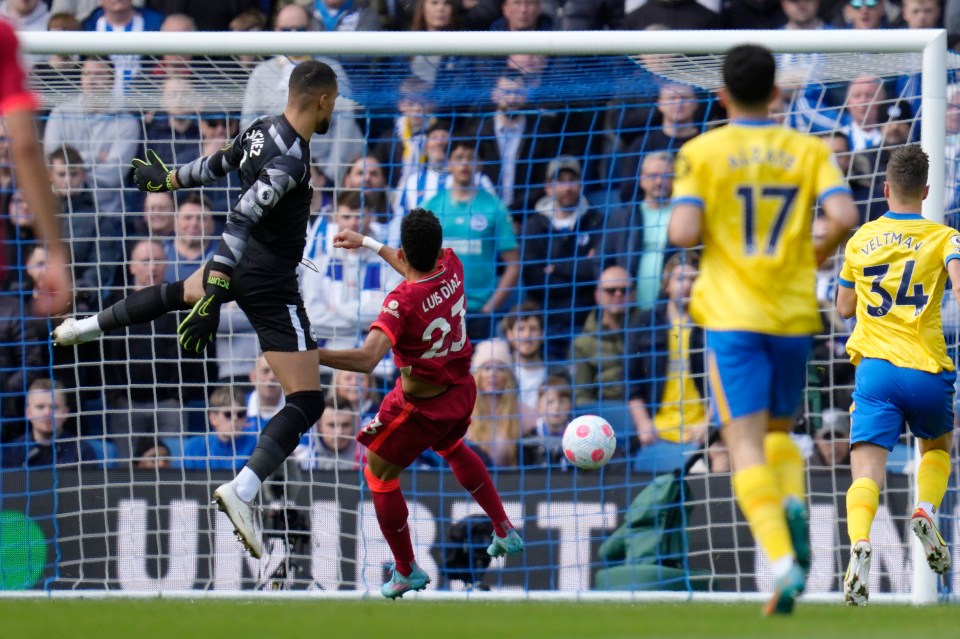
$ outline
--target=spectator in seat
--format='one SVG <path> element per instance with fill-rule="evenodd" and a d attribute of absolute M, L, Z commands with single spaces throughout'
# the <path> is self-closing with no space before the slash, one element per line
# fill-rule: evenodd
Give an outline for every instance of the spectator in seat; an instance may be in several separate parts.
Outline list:
<path fill-rule="evenodd" d="M 194 24 L 195 30 L 206 31 L 226 31 L 230 23 L 240 15 L 251 10 L 255 10 L 259 3 L 255 0 L 219 0 L 212 2 L 205 0 L 146 0 L 146 6 L 167 15 L 179 13 L 185 17 L 189 17 Z"/>
<path fill-rule="evenodd" d="M 122 257 L 119 224 L 116 217 L 97 210 L 81 156 L 73 147 L 65 146 L 49 155 L 48 162 L 52 190 L 60 205 L 61 235 L 69 243 L 74 269 L 74 280 L 77 290 L 86 289 L 95 291 L 97 295 L 105 295 L 108 288 L 113 285 Z"/>
<path fill-rule="evenodd" d="M 326 408 L 314 428 L 307 432 L 307 443 L 299 445 L 294 452 L 294 457 L 299 463 L 302 470 L 332 471 L 337 470 L 359 470 L 360 449 L 355 439 L 360 425 L 355 405 L 349 400 L 341 396 L 335 396 L 328 399 Z"/>
<path fill-rule="evenodd" d="M 877 147 L 882 142 L 881 115 L 886 108 L 887 92 L 881 79 L 871 75 L 860 75 L 848 84 L 845 107 L 840 119 L 840 128 L 849 138 L 854 152 Z"/>
<path fill-rule="evenodd" d="M 335 31 L 379 31 L 381 27 L 381 20 L 376 11 L 364 0 L 317 0 L 312 3 L 314 21 L 319 25 L 318 30 L 330 32 Z"/>
<path fill-rule="evenodd" d="M 256 360 L 254 368 L 250 372 L 250 382 L 253 386 L 253 390 L 247 398 L 247 409 L 249 418 L 256 422 L 258 432 L 284 406 L 285 400 L 282 389 L 267 360 L 261 353 Z"/>
<path fill-rule="evenodd" d="M 411 74 L 425 82 L 429 88 L 435 88 L 441 91 L 455 87 L 473 72 L 472 58 L 467 57 L 443 55 L 416 55 L 409 58 L 409 69 Z M 461 19 L 462 3 L 456 0 L 417 0 L 410 30 L 428 32 L 455 32 L 461 29 Z"/>
<path fill-rule="evenodd" d="M 524 74 L 513 70 L 507 70 L 499 75 L 490 96 L 495 111 L 483 115 L 465 127 L 461 135 L 477 141 L 477 153 L 484 163 L 480 169 L 489 174 L 496 186 L 501 200 L 508 204 L 511 211 L 519 218 L 532 211 L 534 205 L 543 195 L 547 163 L 561 154 L 560 144 L 563 121 L 561 113 L 555 109 L 537 109 L 531 106 L 528 79 Z"/>
<path fill-rule="evenodd" d="M 552 31 L 555 27 L 553 17 L 543 13 L 540 0 L 502 0 L 501 5 L 502 17 L 493 22 L 490 27 L 490 31 Z"/>
<path fill-rule="evenodd" d="M 336 398 L 347 400 L 351 403 L 362 423 L 366 423 L 375 416 L 379 408 L 379 403 L 381 399 L 377 390 L 377 379 L 372 375 L 343 370 L 337 370 L 332 377 L 331 390 Z"/>
<path fill-rule="evenodd" d="M 154 437 L 178 435 L 188 429 L 183 418 L 184 407 L 205 400 L 207 381 L 216 378 L 212 360 L 181 350 L 177 338 L 177 326 L 187 313 L 165 315 L 151 323 L 133 326 L 103 341 L 104 357 L 107 363 L 104 367 L 108 414 L 107 426 L 116 446 L 118 459 L 130 461 L 135 439 L 142 435 Z M 115 291 L 104 303 L 105 307 L 130 293 L 164 281 L 164 274 L 168 267 L 162 243 L 155 240 L 141 240 L 134 244 L 130 253 L 128 289 Z"/>
<path fill-rule="evenodd" d="M 639 183 L 642 199 L 635 205 L 627 203 L 612 215 L 605 225 L 603 248 L 603 264 L 608 265 L 614 264 L 624 267 L 636 280 L 636 294 L 637 304 L 640 309 L 650 309 L 660 296 L 662 267 L 666 259 L 667 242 L 667 226 L 672 208 L 671 199 L 674 175 L 674 156 L 666 151 L 646 154 L 640 168 Z"/>
<path fill-rule="evenodd" d="M 695 0 L 649 0 L 638 8 L 626 14 L 622 22 L 621 29 L 632 30 L 644 30 L 653 25 L 662 25 L 671 30 L 683 29 L 704 30 L 717 29 L 721 27 L 721 22 L 718 14 L 703 6 Z"/>
<path fill-rule="evenodd" d="M 853 29 L 879 29 L 888 27 L 886 12 L 886 0 L 847 0 L 843 8 L 842 15 L 843 26 Z"/>
<path fill-rule="evenodd" d="M 928 29 L 941 27 L 942 8 L 940 0 L 903 0 L 901 10 L 901 20 L 893 26 L 915 29 Z"/>
<path fill-rule="evenodd" d="M 484 340 L 493 334 L 497 314 L 507 303 L 519 279 L 520 267 L 516 240 L 509 214 L 501 201 L 485 190 L 476 186 L 476 155 L 473 143 L 461 139 L 452 143 L 449 165 L 452 182 L 450 188 L 427 201 L 425 208 L 434 212 L 441 222 L 445 244 L 456 251 L 464 266 L 464 286 L 467 304 L 467 328 L 471 340 Z M 503 264 L 502 272 L 498 268 L 498 262 Z"/>
<path fill-rule="evenodd" d="M 80 56 L 76 54 L 52 54 L 42 57 L 43 61 L 34 64 L 29 74 L 37 87 L 55 86 L 60 94 L 74 94 L 80 91 L 81 64 Z M 51 13 L 46 28 L 50 32 L 69 31 L 82 31 L 80 23 L 74 15 L 69 13 Z"/>
<path fill-rule="evenodd" d="M 256 7 L 252 7 L 239 13 L 230 21 L 228 26 L 230 31 L 235 32 L 258 32 L 266 30 L 267 24 L 267 18 L 263 11 Z M 257 64 L 263 59 L 259 56 L 246 54 L 236 56 L 236 63 L 238 67 L 248 73 L 252 71 Z"/>
<path fill-rule="evenodd" d="M 144 437 L 137 441 L 137 444 L 134 449 L 134 454 L 133 467 L 137 470 L 148 470 L 167 469 L 171 467 L 171 452 L 168 446 L 164 443 L 154 438 Z"/>
<path fill-rule="evenodd" d="M 899 100 L 893 103 L 881 105 L 880 123 L 878 128 L 881 137 L 878 146 L 854 153 L 851 162 L 852 166 L 849 181 L 861 215 L 861 223 L 876 219 L 888 211 L 886 200 L 883 195 L 883 185 L 885 181 L 886 168 L 890 153 L 895 147 L 905 145 L 910 141 L 912 128 L 915 122 L 909 102 L 905 100 Z"/>
<path fill-rule="evenodd" d="M 44 134 L 44 151 L 47 156 L 65 145 L 73 146 L 80 154 L 87 169 L 100 211 L 119 213 L 124 210 L 121 189 L 130 170 L 130 160 L 135 155 L 141 135 L 141 126 L 134 116 L 121 110 L 119 102 L 110 100 L 110 91 L 115 75 L 113 63 L 108 59 L 90 57 L 83 62 L 81 74 L 81 95 L 54 108 L 47 122 Z"/>
<path fill-rule="evenodd" d="M 810 467 L 834 468 L 838 466 L 850 465 L 850 413 L 846 410 L 827 409 L 823 413 L 822 418 L 823 426 L 814 433 L 813 453 L 809 462 Z"/>
<path fill-rule="evenodd" d="M 46 31 L 51 14 L 47 3 L 40 0 L 4 0 L 0 5 L 0 16 L 12 23 L 17 31 Z M 47 56 L 35 54 L 22 55 L 26 67 L 30 70 L 37 64 L 45 61 Z"/>
<path fill-rule="evenodd" d="M 676 252 L 665 264 L 663 278 L 663 301 L 656 306 L 653 313 L 639 313 L 630 328 L 627 351 L 631 358 L 629 366 L 629 408 L 642 449 L 636 460 L 636 469 L 655 472 L 670 471 L 683 465 L 685 454 L 698 447 L 704 442 L 709 420 L 706 403 L 704 333 L 702 328 L 692 324 L 687 307 L 691 289 L 696 278 L 699 260 L 694 252 Z"/>
<path fill-rule="evenodd" d="M 523 434 L 520 442 L 521 466 L 568 466 L 562 447 L 562 439 L 565 428 L 573 416 L 573 396 L 569 378 L 552 374 L 544 383 L 538 391 L 537 419 L 533 428 Z"/>
<path fill-rule="evenodd" d="M 81 23 L 84 30 L 104 33 L 117 32 L 147 32 L 160 31 L 164 18 L 162 14 L 151 9 L 134 7 L 133 0 L 101 0 L 100 7 L 88 15 Z M 114 91 L 117 95 L 124 95 L 130 87 L 131 81 L 142 73 L 141 56 L 134 54 L 116 54 L 109 57 L 117 71 L 113 77 Z"/>
<path fill-rule="evenodd" d="M 635 323 L 637 313 L 634 303 L 634 283 L 629 273 L 621 267 L 613 265 L 604 270 L 595 286 L 594 295 L 594 309 L 587 318 L 582 332 L 573 341 L 573 362 L 575 397 L 578 413 L 594 413 L 604 416 L 614 427 L 619 436 L 626 438 L 633 434 L 632 423 L 624 409 L 627 397 L 627 379 L 629 358 L 627 348 L 628 328 Z"/>
<path fill-rule="evenodd" d="M 8 470 L 20 468 L 33 468 L 74 465 L 97 458 L 90 446 L 75 436 L 65 435 L 64 426 L 70 414 L 66 394 L 61 383 L 47 378 L 39 378 L 31 384 L 27 394 L 25 416 L 28 422 L 27 432 L 2 446 L 2 462 L 0 468 Z"/>
<path fill-rule="evenodd" d="M 422 207 L 424 203 L 452 186 L 453 178 L 449 171 L 448 162 L 448 151 L 450 144 L 450 125 L 447 121 L 437 120 L 426 129 L 425 151 L 426 161 L 421 164 L 416 174 L 409 175 L 393 194 L 392 202 L 393 212 L 387 233 L 387 243 L 391 246 L 399 246 L 400 225 L 404 216 L 412 209 Z M 474 175 L 476 185 L 495 195 L 496 189 L 489 177 L 478 170 Z"/>
<path fill-rule="evenodd" d="M 169 166 L 186 164 L 201 156 L 201 138 L 198 121 L 197 96 L 197 88 L 188 76 L 171 75 L 162 81 L 161 104 L 162 110 L 151 114 L 151 120 L 145 125 L 145 143 L 154 150 L 164 163 Z"/>
<path fill-rule="evenodd" d="M 176 209 L 174 195 L 170 192 L 146 193 L 144 200 L 144 212 L 142 220 L 138 220 L 134 223 L 133 232 L 134 236 L 165 241 L 173 236 L 176 224 Z"/>
<path fill-rule="evenodd" d="M 295 56 L 291 57 L 280 55 L 268 59 L 256 65 L 251 73 L 244 92 L 240 125 L 243 129 L 263 114 L 283 112 L 287 101 L 290 75 L 298 62 L 312 58 L 308 56 Z M 324 167 L 328 177 L 337 183 L 349 161 L 363 151 L 363 136 L 349 107 L 346 100 L 339 99 L 335 108 L 328 133 L 323 136 L 314 136 L 310 145 L 312 161 Z M 296 4 L 287 4 L 275 16 L 274 32 L 306 32 L 315 30 L 310 14 L 304 7 Z M 343 96 L 353 96 L 349 77 L 341 64 L 333 59 L 320 56 L 314 58 L 329 65 L 337 75 L 339 93 Z"/>
<path fill-rule="evenodd" d="M 820 0 L 780 0 L 780 6 L 786 20 L 781 28 L 785 30 L 819 30 L 825 28 L 825 23 L 818 14 L 820 6 Z"/>
<path fill-rule="evenodd" d="M 568 356 L 571 341 L 580 330 L 593 304 L 593 292 L 598 275 L 597 256 L 602 238 L 603 219 L 598 212 L 591 209 L 581 191 L 581 164 L 572 156 L 561 156 L 550 162 L 547 171 L 546 196 L 536 203 L 535 213 L 526 219 L 522 236 L 521 276 L 527 298 L 538 303 L 543 310 L 545 319 L 544 338 L 549 359 L 558 360 Z"/>
<path fill-rule="evenodd" d="M 230 470 L 237 471 L 243 467 L 256 445 L 258 431 L 254 422 L 248 419 L 244 395 L 239 389 L 227 386 L 219 386 L 210 394 L 208 416 L 210 428 L 209 433 L 191 438 L 184 444 L 182 466 L 186 470 Z"/>
<path fill-rule="evenodd" d="M 490 460 L 493 466 L 515 466 L 518 460 L 518 445 L 521 432 L 521 422 L 524 417 L 519 400 L 516 380 L 513 374 L 509 345 L 502 339 L 493 339 L 476 343 L 471 367 L 477 386 L 477 395 L 471 423 L 464 439 Z"/>
<path fill-rule="evenodd" d="M 635 177 L 642 160 L 648 154 L 660 151 L 675 153 L 682 145 L 702 132 L 701 126 L 696 120 L 698 101 L 693 87 L 681 84 L 668 84 L 660 88 L 656 109 L 661 120 L 660 127 L 650 127 L 631 142 L 624 153 L 621 171 L 621 198 L 624 203 L 634 203 L 642 197 L 636 191 L 637 184 Z"/>
<path fill-rule="evenodd" d="M 402 81 L 398 89 L 397 110 L 399 114 L 394 120 L 390 137 L 381 140 L 376 146 L 375 154 L 387 171 L 388 175 L 387 183 L 393 188 L 404 182 L 408 176 L 416 174 L 425 161 L 426 130 L 432 122 L 430 115 L 434 110 L 434 105 L 428 94 L 431 88 L 428 82 L 416 76 L 411 76 Z"/>
<path fill-rule="evenodd" d="M 541 307 L 535 302 L 528 300 L 511 309 L 502 321 L 503 333 L 509 344 L 521 402 L 528 411 L 533 412 L 537 411 L 540 389 L 548 375 L 548 367 L 544 359 L 543 324 L 543 313 Z"/>
<path fill-rule="evenodd" d="M 378 316 L 384 297 L 399 282 L 395 272 L 371 251 L 354 251 L 334 247 L 333 239 L 340 230 L 352 230 L 379 240 L 383 239 L 379 227 L 361 207 L 359 191 L 351 191 L 340 195 L 332 220 L 322 215 L 308 230 L 303 262 L 299 268 L 301 288 L 307 313 L 317 338 L 324 341 L 325 347 L 339 350 L 353 348 L 363 342 L 370 325 Z"/>
<path fill-rule="evenodd" d="M 366 154 L 357 156 L 351 159 L 344 172 L 341 186 L 342 192 L 354 191 L 359 192 L 363 209 L 372 215 L 372 220 L 381 223 L 387 223 L 391 218 L 386 174 L 380 161 L 374 155 Z"/>
<path fill-rule="evenodd" d="M 199 193 L 187 193 L 179 204 L 175 219 L 176 229 L 175 236 L 164 243 L 164 251 L 168 265 L 165 282 L 182 281 L 208 261 L 212 260 L 217 250 L 218 240 L 213 240 L 214 222 L 209 201 Z"/>

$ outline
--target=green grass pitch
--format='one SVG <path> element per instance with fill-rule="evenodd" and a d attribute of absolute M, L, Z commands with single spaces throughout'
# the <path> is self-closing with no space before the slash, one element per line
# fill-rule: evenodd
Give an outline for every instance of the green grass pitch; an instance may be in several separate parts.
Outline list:
<path fill-rule="evenodd" d="M 472 602 L 283 600 L 4 600 L 0 598 L 0 636 L 21 639 L 221 639 L 366 639 L 387 638 L 432 639 L 635 639 L 639 638 L 692 639 L 812 638 L 875 639 L 930 636 L 943 637 L 956 636 L 960 611 L 955 605 L 920 608 L 885 605 L 853 609 L 837 605 L 800 604 L 794 616 L 769 619 L 759 618 L 759 604 L 712 604 L 700 603 L 636 604 L 549 602 Z"/>

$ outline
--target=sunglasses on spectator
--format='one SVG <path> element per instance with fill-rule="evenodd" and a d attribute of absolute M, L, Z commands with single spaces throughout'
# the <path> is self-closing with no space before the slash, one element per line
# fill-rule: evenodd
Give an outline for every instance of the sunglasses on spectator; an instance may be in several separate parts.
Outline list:
<path fill-rule="evenodd" d="M 233 419 L 247 419 L 247 411 L 244 409 L 231 409 L 223 408 L 218 410 L 225 416 L 229 417 Z"/>
<path fill-rule="evenodd" d="M 627 287 L 602 287 L 603 292 L 612 295 L 621 294 L 626 295 L 630 289 Z"/>
<path fill-rule="evenodd" d="M 291 27 L 278 27 L 276 31 L 285 32 L 305 32 L 308 30 L 306 26 L 293 26 Z"/>
<path fill-rule="evenodd" d="M 849 0 L 848 4 L 855 9 L 859 9 L 864 6 L 870 8 L 874 8 L 878 6 L 881 0 Z"/>
<path fill-rule="evenodd" d="M 208 126 L 216 128 L 219 127 L 226 127 L 226 120 L 221 118 L 204 118 L 203 120 Z"/>

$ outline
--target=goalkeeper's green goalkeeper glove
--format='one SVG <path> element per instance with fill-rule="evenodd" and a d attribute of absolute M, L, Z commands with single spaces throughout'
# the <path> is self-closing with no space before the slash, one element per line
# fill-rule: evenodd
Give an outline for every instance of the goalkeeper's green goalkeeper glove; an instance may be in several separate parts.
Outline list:
<path fill-rule="evenodd" d="M 169 170 L 156 153 L 149 148 L 146 152 L 146 161 L 138 158 L 133 159 L 131 163 L 134 170 L 133 179 L 137 188 L 141 191 L 160 192 L 174 190 L 171 180 L 174 171 Z"/>
<path fill-rule="evenodd" d="M 228 300 L 230 280 L 214 275 L 209 275 L 205 287 L 204 295 L 194 306 L 190 313 L 178 327 L 179 342 L 184 350 L 200 353 L 214 340 L 219 325 L 221 305 Z"/>

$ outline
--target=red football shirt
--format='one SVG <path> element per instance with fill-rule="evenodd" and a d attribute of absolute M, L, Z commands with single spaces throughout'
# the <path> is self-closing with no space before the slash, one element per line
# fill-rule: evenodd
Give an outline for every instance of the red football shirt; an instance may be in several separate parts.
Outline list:
<path fill-rule="evenodd" d="M 34 109 L 37 104 L 36 99 L 26 86 L 26 75 L 20 62 L 18 41 L 11 25 L 4 20 L 0 19 L 0 115 L 23 109 Z"/>
<path fill-rule="evenodd" d="M 383 331 L 391 341 L 396 366 L 414 377 L 436 384 L 448 385 L 464 383 L 470 375 L 472 348 L 466 333 L 466 300 L 463 288 L 463 266 L 452 249 L 445 249 L 436 271 L 418 281 L 401 283 L 385 298 L 378 317 L 370 326 Z"/>

